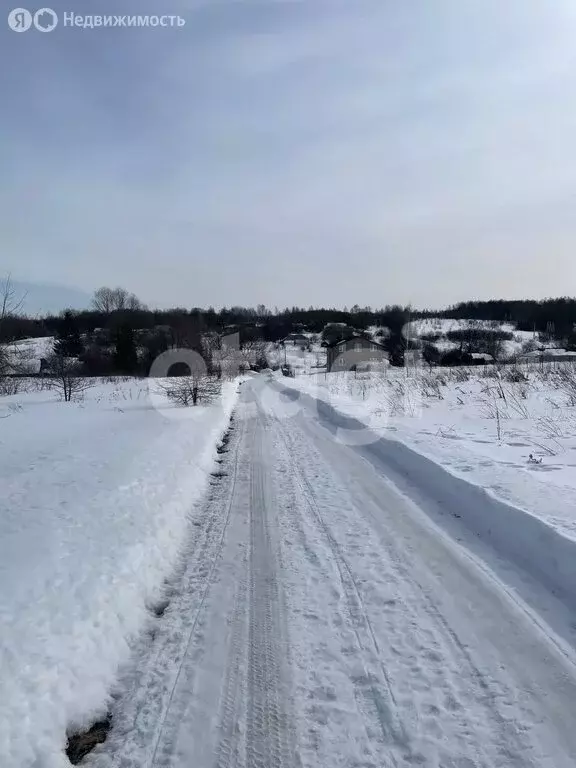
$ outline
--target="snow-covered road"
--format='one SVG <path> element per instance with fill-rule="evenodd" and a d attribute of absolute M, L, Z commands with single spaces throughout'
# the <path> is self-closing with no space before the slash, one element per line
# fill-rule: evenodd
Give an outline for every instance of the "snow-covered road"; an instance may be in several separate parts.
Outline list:
<path fill-rule="evenodd" d="M 222 454 L 222 477 L 214 477 L 210 499 L 196 520 L 180 569 L 168 586 L 169 608 L 142 639 L 135 666 L 126 673 L 108 741 L 88 760 L 91 765 L 110 768 L 370 768 L 421 766 L 432 768 L 572 768 L 576 757 L 576 669 L 572 651 L 493 569 L 398 488 L 383 452 L 339 443 L 327 415 L 300 404 L 289 418 L 290 402 L 277 385 L 259 377 L 244 383 L 227 451 Z"/>

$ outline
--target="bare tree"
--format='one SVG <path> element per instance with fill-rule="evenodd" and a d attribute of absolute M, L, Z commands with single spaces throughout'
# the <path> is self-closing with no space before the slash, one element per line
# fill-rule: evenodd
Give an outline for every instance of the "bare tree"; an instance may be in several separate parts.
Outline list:
<path fill-rule="evenodd" d="M 2 327 L 6 318 L 18 314 L 21 310 L 24 304 L 26 293 L 22 294 L 17 291 L 14 285 L 10 273 L 0 283 L 0 341 L 2 341 Z"/>
<path fill-rule="evenodd" d="M 107 287 L 102 287 L 95 291 L 92 301 L 92 306 L 96 311 L 108 314 L 116 311 L 145 309 L 145 305 L 137 298 L 135 294 L 129 292 L 123 288 L 119 287 L 114 289 Z"/>
<path fill-rule="evenodd" d="M 216 375 L 221 378 L 223 371 L 222 360 L 223 358 L 221 341 L 219 337 L 216 333 L 207 333 L 202 336 L 202 354 L 206 364 L 208 372 Z"/>
<path fill-rule="evenodd" d="M 95 292 L 91 302 L 92 306 L 96 311 L 108 314 L 112 312 L 114 308 L 113 303 L 113 289 L 102 287 L 95 291 Z"/>
<path fill-rule="evenodd" d="M 252 367 L 256 369 L 264 369 L 269 367 L 268 357 L 267 356 L 268 346 L 266 342 L 259 339 L 244 341 L 240 351 L 240 355 L 247 367 Z"/>
<path fill-rule="evenodd" d="M 199 405 L 199 403 L 208 404 L 214 401 L 221 394 L 221 383 L 217 378 L 192 372 L 191 376 L 175 377 L 168 382 L 161 385 L 161 389 L 163 390 L 170 401 L 178 405 L 186 407 Z"/>
<path fill-rule="evenodd" d="M 203 340 L 203 351 L 205 359 L 208 365 L 208 370 L 214 372 L 218 378 L 231 379 L 238 375 L 239 372 L 250 369 L 247 354 L 247 350 L 241 351 L 239 348 L 240 345 L 238 332 L 223 336 L 205 336 Z"/>
<path fill-rule="evenodd" d="M 54 354 L 47 359 L 46 369 L 50 376 L 50 381 L 52 386 L 60 395 L 65 402 L 70 402 L 78 397 L 85 391 L 94 385 L 91 380 L 82 375 L 82 367 L 76 359 L 66 357 Z"/>
<path fill-rule="evenodd" d="M 133 293 L 130 293 L 124 300 L 125 304 L 124 308 L 128 310 L 143 310 L 147 309 L 146 305 Z"/>
<path fill-rule="evenodd" d="M 10 374 L 23 372 L 23 366 L 26 361 L 26 355 L 25 351 L 15 346 L 8 347 L 1 343 L 6 341 L 3 331 L 5 320 L 18 314 L 24 305 L 26 294 L 18 292 L 9 273 L 0 283 L 0 379 L 3 391 L 7 391 L 7 381 Z"/>

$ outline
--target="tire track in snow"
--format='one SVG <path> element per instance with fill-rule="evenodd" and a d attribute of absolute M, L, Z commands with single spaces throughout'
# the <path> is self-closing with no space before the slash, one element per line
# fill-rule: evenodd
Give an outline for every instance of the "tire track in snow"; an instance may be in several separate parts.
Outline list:
<path fill-rule="evenodd" d="M 379 644 L 352 570 L 338 543 L 335 539 L 321 512 L 313 486 L 301 465 L 290 458 L 293 471 L 293 477 L 300 490 L 301 497 L 308 508 L 327 542 L 339 575 L 339 579 L 345 598 L 345 605 L 355 634 L 362 666 L 362 673 L 352 680 L 358 705 L 368 719 L 377 723 L 382 735 L 383 741 L 396 751 L 400 750 L 409 761 L 409 742 L 404 725 L 399 717 L 397 704 L 391 682 L 380 658 Z M 278 421 L 277 430 L 283 441 L 287 456 L 292 458 L 296 453 L 289 434 Z M 398 765 L 397 756 L 392 752 L 389 756 L 394 765 Z"/>
<path fill-rule="evenodd" d="M 244 418 L 249 420 L 244 448 L 250 459 L 249 497 L 246 506 L 248 531 L 247 554 L 245 561 L 245 577 L 238 586 L 231 624 L 227 669 L 221 694 L 219 732 L 220 736 L 215 764 L 216 768 L 295 768 L 299 763 L 296 755 L 289 681 L 289 656 L 288 637 L 281 585 L 281 565 L 273 532 L 275 525 L 274 513 L 276 502 L 270 484 L 270 467 L 266 460 L 268 451 L 265 418 L 253 402 L 245 406 Z"/>
<path fill-rule="evenodd" d="M 246 687 L 245 661 L 248 638 L 247 609 L 248 593 L 246 579 L 242 579 L 237 588 L 234 611 L 231 622 L 231 643 L 228 664 L 222 694 L 219 718 L 219 729 L 220 733 L 216 756 L 215 768 L 239 768 L 244 765 L 245 746 L 243 744 L 243 724 L 245 703 L 247 698 Z"/>
<path fill-rule="evenodd" d="M 250 511 L 249 637 L 248 654 L 248 701 L 246 747 L 246 763 L 249 768 L 292 768 L 295 762 L 292 754 L 288 705 L 290 698 L 287 694 L 285 682 L 284 661 L 287 656 L 287 638 L 284 632 L 277 557 L 271 536 L 269 516 L 274 504 L 269 485 L 270 469 L 265 460 L 265 426 L 263 422 L 260 427 L 255 429 L 252 456 L 251 500 Z"/>
<path fill-rule="evenodd" d="M 224 521 L 220 532 L 208 542 L 209 546 L 203 550 L 198 570 L 203 579 L 200 599 L 180 658 L 178 662 L 176 675 L 166 704 L 150 764 L 151 768 L 162 768 L 170 766 L 174 753 L 180 726 L 190 702 L 190 690 L 185 690 L 178 696 L 178 690 L 184 670 L 194 659 L 189 653 L 213 579 L 216 566 L 221 554 L 230 519 L 238 475 L 239 455 L 242 433 L 235 441 L 232 476 Z M 232 417 L 229 430 L 233 430 Z M 243 431 L 245 423 L 241 422 Z"/>

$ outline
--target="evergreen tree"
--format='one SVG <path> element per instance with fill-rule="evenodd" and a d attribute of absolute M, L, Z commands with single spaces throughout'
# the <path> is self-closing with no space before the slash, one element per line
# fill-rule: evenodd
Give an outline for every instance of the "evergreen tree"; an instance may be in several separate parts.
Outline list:
<path fill-rule="evenodd" d="M 398 306 L 393 306 L 387 308 L 383 314 L 383 321 L 389 331 L 385 344 L 388 351 L 390 363 L 395 366 L 404 367 L 404 353 L 407 347 L 407 340 L 404 334 L 404 329 L 411 316 L 409 309 Z"/>
<path fill-rule="evenodd" d="M 322 331 L 322 340 L 328 344 L 350 339 L 354 336 L 354 331 L 352 327 L 348 326 L 339 325 L 335 323 L 328 323 Z"/>
<path fill-rule="evenodd" d="M 129 375 L 136 373 L 138 366 L 138 359 L 135 338 L 133 329 L 128 325 L 122 325 L 117 328 L 116 334 L 114 358 L 114 365 L 117 371 L 124 374 Z"/>
<path fill-rule="evenodd" d="M 423 358 L 426 363 L 431 367 L 440 363 L 441 358 L 441 354 L 437 347 L 430 343 L 426 343 L 423 347 Z"/>
<path fill-rule="evenodd" d="M 69 358 L 79 357 L 84 350 L 84 347 L 76 319 L 74 315 L 71 311 L 66 311 L 58 324 L 53 348 L 56 355 Z"/>

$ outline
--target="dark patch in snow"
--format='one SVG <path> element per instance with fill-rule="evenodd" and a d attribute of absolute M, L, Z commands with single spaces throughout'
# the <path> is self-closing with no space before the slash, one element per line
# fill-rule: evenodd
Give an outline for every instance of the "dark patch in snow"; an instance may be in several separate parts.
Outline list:
<path fill-rule="evenodd" d="M 151 609 L 154 615 L 159 618 L 159 617 L 163 616 L 168 606 L 170 601 L 168 599 L 164 599 L 154 605 Z"/>
<path fill-rule="evenodd" d="M 111 715 L 109 714 L 106 718 L 93 724 L 89 730 L 73 734 L 68 737 L 68 741 L 66 749 L 66 754 L 71 764 L 76 765 L 81 762 L 84 757 L 94 750 L 97 745 L 103 743 L 106 739 L 112 723 Z"/>

